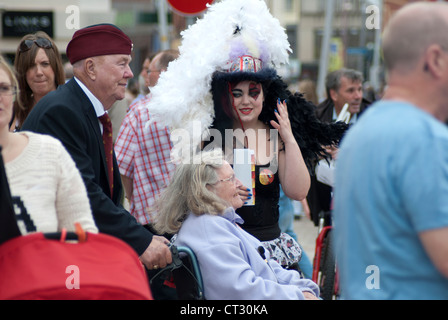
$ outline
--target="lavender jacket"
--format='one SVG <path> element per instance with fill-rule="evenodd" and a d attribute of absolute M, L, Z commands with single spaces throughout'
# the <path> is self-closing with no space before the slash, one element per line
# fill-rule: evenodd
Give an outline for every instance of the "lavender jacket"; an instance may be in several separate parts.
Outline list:
<path fill-rule="evenodd" d="M 240 223 L 244 221 L 229 207 L 222 216 L 214 216 L 207 214 L 200 216 L 196 216 L 190 213 L 179 231 L 175 244 L 179 246 L 187 246 L 194 251 L 198 259 L 204 284 L 204 295 L 207 300 L 270 300 L 274 299 L 283 300 L 291 300 L 304 299 L 302 291 L 308 291 L 318 296 L 319 292 L 318 286 L 310 280 L 302 279 L 297 271 L 284 269 L 277 263 L 269 258 L 269 252 L 265 252 L 267 260 L 263 259 L 258 250 L 261 244 L 257 239 L 236 225 L 236 222 Z"/>

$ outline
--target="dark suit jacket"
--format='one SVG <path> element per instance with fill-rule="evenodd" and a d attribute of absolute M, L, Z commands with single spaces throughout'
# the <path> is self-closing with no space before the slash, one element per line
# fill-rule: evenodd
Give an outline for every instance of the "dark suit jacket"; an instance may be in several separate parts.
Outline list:
<path fill-rule="evenodd" d="M 319 120 L 323 122 L 332 122 L 333 120 L 333 116 L 334 104 L 332 100 L 331 99 L 327 99 L 324 101 L 316 107 L 316 115 Z M 363 98 L 361 104 L 360 108 L 360 112 L 358 113 L 358 117 L 362 114 L 371 103 L 367 100 Z"/>
<path fill-rule="evenodd" d="M 332 198 L 331 196 L 332 188 L 329 186 L 318 181 L 317 180 L 314 174 L 311 178 L 311 183 L 309 191 L 307 196 L 307 200 L 309 205 L 311 217 L 317 227 L 319 220 L 319 214 L 322 212 L 326 212 L 330 211 L 331 207 L 331 202 Z M 323 122 L 333 122 L 333 113 L 334 105 L 331 99 L 327 99 L 316 107 L 316 115 L 319 120 Z M 361 103 L 360 112 L 356 115 L 360 116 L 367 108 L 370 104 L 369 100 L 363 99 Z"/>
<path fill-rule="evenodd" d="M 51 92 L 41 99 L 31 112 L 23 125 L 22 129 L 50 135 L 60 140 L 72 157 L 80 172 L 86 186 L 94 218 L 100 232 L 115 236 L 125 241 L 140 255 L 145 251 L 152 239 L 152 235 L 148 230 L 138 223 L 134 217 L 122 207 L 121 202 L 123 191 L 118 165 L 114 153 L 114 194 L 110 195 L 105 154 L 99 122 L 92 104 L 76 81 L 73 79 L 61 86 L 55 91 Z"/>

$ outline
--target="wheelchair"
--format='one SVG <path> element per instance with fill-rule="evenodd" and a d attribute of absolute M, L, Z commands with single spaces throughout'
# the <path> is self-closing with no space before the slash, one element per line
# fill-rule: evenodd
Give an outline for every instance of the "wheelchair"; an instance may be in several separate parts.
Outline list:
<path fill-rule="evenodd" d="M 312 280 L 319 285 L 321 293 L 320 295 L 323 300 L 329 300 L 338 299 L 340 294 L 339 281 L 339 276 L 336 264 L 333 245 L 332 222 L 332 214 L 331 210 L 326 212 L 321 212 L 319 216 L 318 235 L 316 241 L 315 254 L 313 264 L 313 269 Z"/>
<path fill-rule="evenodd" d="M 151 280 L 163 274 L 167 275 L 171 275 L 175 286 L 177 295 L 179 300 L 205 300 L 203 286 L 203 282 L 197 258 L 194 252 L 188 247 L 171 245 L 170 248 L 172 255 L 173 262 L 169 265 L 159 271 Z"/>

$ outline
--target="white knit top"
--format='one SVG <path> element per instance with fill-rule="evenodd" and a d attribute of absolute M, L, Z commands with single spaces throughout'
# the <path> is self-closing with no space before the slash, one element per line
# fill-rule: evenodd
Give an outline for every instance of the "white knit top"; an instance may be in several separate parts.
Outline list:
<path fill-rule="evenodd" d="M 28 144 L 19 156 L 13 160 L 5 164 L 7 176 L 17 217 L 23 210 L 18 203 L 22 202 L 26 211 L 31 218 L 38 232 L 53 232 L 60 231 L 64 228 L 68 231 L 75 231 L 74 223 L 79 222 L 85 231 L 97 233 L 98 230 L 94 222 L 85 186 L 80 174 L 73 160 L 60 141 L 50 136 L 26 132 L 15 133 L 24 134 L 29 138 Z M 22 234 L 30 233 L 25 227 L 24 223 L 19 219 L 18 224 Z"/>

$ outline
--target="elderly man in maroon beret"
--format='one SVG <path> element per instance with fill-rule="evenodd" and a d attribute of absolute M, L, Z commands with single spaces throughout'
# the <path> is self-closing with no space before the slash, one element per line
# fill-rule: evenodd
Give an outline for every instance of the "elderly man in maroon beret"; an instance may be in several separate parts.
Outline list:
<path fill-rule="evenodd" d="M 74 78 L 43 98 L 33 109 L 23 126 L 23 130 L 27 130 L 52 135 L 62 142 L 71 155 L 81 173 L 86 186 L 94 218 L 100 231 L 117 237 L 128 243 L 137 253 L 142 261 L 149 270 L 163 268 L 172 261 L 167 239 L 153 234 L 137 222 L 134 217 L 122 207 L 121 202 L 123 190 L 112 144 L 111 130 L 107 112 L 115 101 L 124 99 L 127 81 L 134 76 L 129 66 L 131 59 L 132 43 L 128 36 L 115 26 L 110 24 L 100 24 L 77 30 L 67 47 L 67 55 L 74 68 Z"/>

